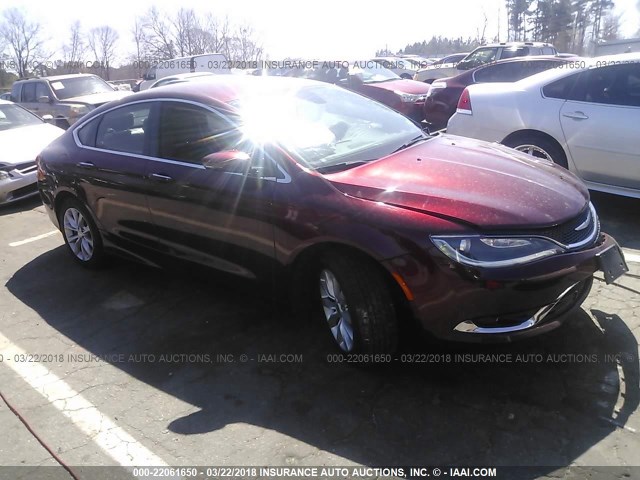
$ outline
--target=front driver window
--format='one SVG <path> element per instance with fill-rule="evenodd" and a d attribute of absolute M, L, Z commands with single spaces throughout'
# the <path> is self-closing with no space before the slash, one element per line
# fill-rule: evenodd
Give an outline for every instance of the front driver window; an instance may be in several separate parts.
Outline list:
<path fill-rule="evenodd" d="M 210 110 L 191 104 L 179 102 L 163 102 L 160 117 L 160 124 L 158 144 L 158 156 L 162 158 L 200 164 L 206 156 L 223 150 L 231 150 L 237 147 L 237 143 L 240 135 L 231 122 Z"/>

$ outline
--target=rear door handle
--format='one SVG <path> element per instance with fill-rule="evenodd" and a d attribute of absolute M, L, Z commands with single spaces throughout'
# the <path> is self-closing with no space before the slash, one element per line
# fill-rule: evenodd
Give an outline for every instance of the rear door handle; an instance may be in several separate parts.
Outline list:
<path fill-rule="evenodd" d="M 160 174 L 155 173 L 150 175 L 150 178 L 155 181 L 159 182 L 166 183 L 173 181 L 172 177 Z"/>
<path fill-rule="evenodd" d="M 77 167 L 87 169 L 94 169 L 95 167 L 95 165 L 93 163 L 89 162 L 80 162 L 76 164 Z"/>
<path fill-rule="evenodd" d="M 580 111 L 575 111 L 577 112 L 573 112 L 563 113 L 564 118 L 565 117 L 570 118 L 578 120 L 584 120 L 589 118 L 590 117 L 584 114 L 584 113 Z"/>

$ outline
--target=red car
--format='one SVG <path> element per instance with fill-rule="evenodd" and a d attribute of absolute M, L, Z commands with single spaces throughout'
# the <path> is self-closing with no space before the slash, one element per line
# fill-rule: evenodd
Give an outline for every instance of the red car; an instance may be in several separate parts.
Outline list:
<path fill-rule="evenodd" d="M 335 62 L 321 62 L 321 67 L 305 74 L 305 78 L 333 83 L 378 101 L 396 110 L 417 122 L 422 122 L 424 118 L 424 110 L 425 100 L 429 91 L 429 85 L 422 82 L 402 78 L 376 61 L 371 60 L 356 62 L 348 66 Z"/>
<path fill-rule="evenodd" d="M 582 182 L 565 169 L 501 146 L 453 136 L 427 136 L 414 122 L 377 102 L 330 84 L 291 78 L 223 76 L 144 91 L 92 111 L 44 150 L 38 160 L 38 187 L 52 222 L 62 231 L 71 259 L 89 268 L 98 266 L 110 252 L 159 266 L 169 256 L 275 286 L 325 322 L 327 335 L 344 352 L 392 352 L 397 345 L 399 321 L 412 317 L 437 337 L 471 341 L 507 341 L 551 330 L 588 295 L 594 271 L 603 270 L 608 282 L 625 272 L 624 256 L 613 238 L 600 231 L 598 218 Z"/>
<path fill-rule="evenodd" d="M 429 126 L 433 131 L 445 128 L 450 117 L 455 113 L 459 98 L 466 87 L 476 83 L 514 82 L 543 71 L 568 63 L 572 59 L 553 56 L 531 56 L 527 57 L 518 57 L 490 63 L 462 73 L 453 77 L 436 80 L 431 84 L 431 89 L 426 98 L 424 106 L 424 115 Z"/>

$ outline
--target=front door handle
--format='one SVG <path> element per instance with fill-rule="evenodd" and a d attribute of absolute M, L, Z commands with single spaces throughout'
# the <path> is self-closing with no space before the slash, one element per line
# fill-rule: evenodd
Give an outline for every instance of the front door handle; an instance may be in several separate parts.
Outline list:
<path fill-rule="evenodd" d="M 77 167 L 87 169 L 94 169 L 95 167 L 95 165 L 93 163 L 89 162 L 80 162 L 76 164 Z"/>
<path fill-rule="evenodd" d="M 575 111 L 577 112 L 573 112 L 563 113 L 564 118 L 565 117 L 570 118 L 578 120 L 584 120 L 589 118 L 589 116 L 580 111 Z"/>
<path fill-rule="evenodd" d="M 172 177 L 160 174 L 155 173 L 150 175 L 150 178 L 155 181 L 165 183 L 171 182 L 174 181 Z"/>

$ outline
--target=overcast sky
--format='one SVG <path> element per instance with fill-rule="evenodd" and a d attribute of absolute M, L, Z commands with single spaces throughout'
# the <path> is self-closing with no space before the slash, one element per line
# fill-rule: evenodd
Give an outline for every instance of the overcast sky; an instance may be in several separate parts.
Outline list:
<path fill-rule="evenodd" d="M 173 12 L 180 6 L 194 9 L 199 13 L 212 12 L 222 17 L 228 15 L 231 21 L 250 23 L 256 31 L 270 59 L 277 60 L 287 57 L 316 58 L 341 60 L 371 57 L 377 49 L 387 46 L 391 50 L 398 50 L 407 44 L 428 39 L 433 35 L 475 37 L 478 28 L 482 28 L 484 13 L 488 18 L 487 39 L 495 36 L 500 26 L 502 41 L 506 33 L 505 0 L 406 0 L 402 2 L 389 2 L 354 0 L 323 0 L 312 2 L 297 0 L 179 0 L 112 0 L 97 2 L 82 0 L 1 0 L 0 9 L 16 6 L 21 8 L 33 19 L 42 23 L 49 42 L 48 48 L 55 51 L 67 38 L 70 24 L 77 18 L 85 30 L 107 24 L 120 33 L 118 52 L 124 58 L 133 51 L 130 30 L 135 17 L 143 14 L 153 5 L 166 12 Z M 616 0 L 616 10 L 623 15 L 623 36 L 633 37 L 640 27 L 640 16 L 636 7 L 636 0 Z"/>

